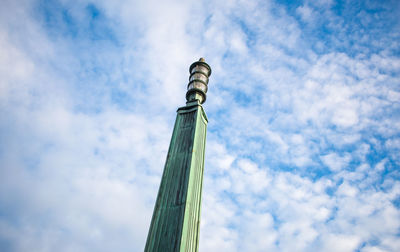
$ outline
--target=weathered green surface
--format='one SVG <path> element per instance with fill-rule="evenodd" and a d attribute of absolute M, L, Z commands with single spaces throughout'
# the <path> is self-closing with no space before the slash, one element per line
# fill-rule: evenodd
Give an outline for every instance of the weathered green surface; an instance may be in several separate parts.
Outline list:
<path fill-rule="evenodd" d="M 162 252 L 177 251 L 198 251 L 199 237 L 201 196 L 204 165 L 204 157 L 206 136 L 207 118 L 201 105 L 196 101 L 178 109 L 178 112 L 163 174 L 146 243 L 145 251 L 158 251 Z"/>

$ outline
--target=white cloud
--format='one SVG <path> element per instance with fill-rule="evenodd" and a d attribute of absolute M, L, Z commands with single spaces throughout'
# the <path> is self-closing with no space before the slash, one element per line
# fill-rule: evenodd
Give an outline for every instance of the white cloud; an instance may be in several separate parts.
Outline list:
<path fill-rule="evenodd" d="M 356 250 L 360 243 L 360 241 L 357 237 L 337 234 L 335 235 L 333 234 L 326 237 L 324 237 L 323 244 L 324 242 L 323 251 L 344 251 L 342 252 L 348 251 L 352 251 Z"/>
<path fill-rule="evenodd" d="M 345 169 L 349 162 L 351 158 L 349 154 L 343 156 L 339 156 L 339 155 L 335 153 L 331 153 L 320 157 L 322 158 L 321 159 L 324 163 L 324 164 L 328 166 L 332 171 L 337 172 L 341 170 Z"/>
<path fill-rule="evenodd" d="M 300 16 L 303 21 L 308 22 L 312 22 L 314 14 L 312 8 L 306 5 L 305 5 L 297 8 L 296 11 Z"/>

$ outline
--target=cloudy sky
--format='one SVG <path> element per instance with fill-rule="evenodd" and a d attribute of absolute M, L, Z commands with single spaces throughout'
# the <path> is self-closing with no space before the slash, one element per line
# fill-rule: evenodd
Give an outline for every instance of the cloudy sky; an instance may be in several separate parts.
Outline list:
<path fill-rule="evenodd" d="M 0 251 L 143 251 L 177 109 L 184 104 L 189 65 L 203 56 L 212 68 L 207 101 L 204 106 L 209 118 L 202 204 L 200 251 L 360 251 L 365 252 L 400 251 L 400 34 L 400 1 L 306 1 L 239 0 L 203 1 L 193 0 L 99 1 L 3 0 L 0 9 Z"/>

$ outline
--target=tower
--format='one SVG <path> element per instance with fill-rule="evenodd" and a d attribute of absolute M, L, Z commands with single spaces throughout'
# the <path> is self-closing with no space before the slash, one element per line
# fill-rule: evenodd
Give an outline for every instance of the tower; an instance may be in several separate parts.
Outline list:
<path fill-rule="evenodd" d="M 206 129 L 208 121 L 207 117 L 202 106 L 206 99 L 206 95 L 208 88 L 208 80 L 211 73 L 211 68 L 201 57 L 200 60 L 192 64 L 189 69 L 190 74 L 186 97 L 186 106 L 182 107 L 177 110 L 177 115 L 173 132 L 159 189 L 145 248 L 145 252 L 198 251 L 199 239 L 201 198 L 204 164 L 204 159 L 206 136 Z"/>

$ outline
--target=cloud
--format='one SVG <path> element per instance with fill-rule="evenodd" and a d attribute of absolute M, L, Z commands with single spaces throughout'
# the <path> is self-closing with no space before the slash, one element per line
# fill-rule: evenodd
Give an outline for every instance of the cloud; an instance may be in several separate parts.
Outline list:
<path fill-rule="evenodd" d="M 328 166 L 330 170 L 337 172 L 345 168 L 348 164 L 351 158 L 348 154 L 342 157 L 335 153 L 331 153 L 321 157 L 324 164 Z"/>
<path fill-rule="evenodd" d="M 313 19 L 313 17 L 315 14 L 312 9 L 308 6 L 304 5 L 297 8 L 296 11 L 300 16 L 303 21 L 307 22 L 311 22 Z"/>

